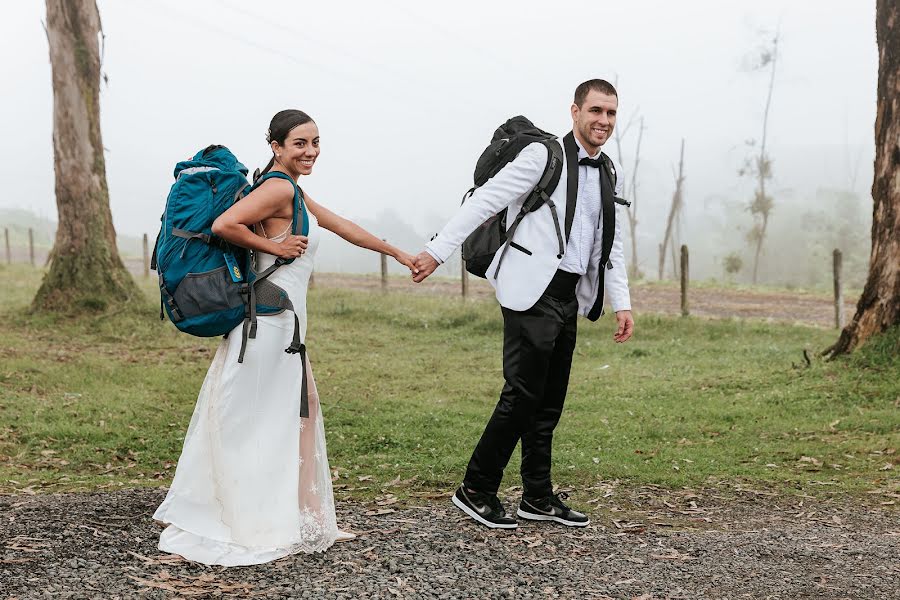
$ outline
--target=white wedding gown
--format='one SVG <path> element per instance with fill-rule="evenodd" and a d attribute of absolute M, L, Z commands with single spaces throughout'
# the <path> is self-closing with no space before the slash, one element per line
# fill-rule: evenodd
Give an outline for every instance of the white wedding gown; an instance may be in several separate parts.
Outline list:
<path fill-rule="evenodd" d="M 309 418 L 300 418 L 301 373 L 300 354 L 286 354 L 294 332 L 294 313 L 286 311 L 278 315 L 258 317 L 257 337 L 248 341 L 243 363 L 238 363 L 242 326 L 238 326 L 219 346 L 200 391 L 171 488 L 153 518 L 169 525 L 160 536 L 159 549 L 200 563 L 227 566 L 260 564 L 299 552 L 322 552 L 333 544 L 338 533 L 320 406 L 311 368 L 307 360 Z M 303 256 L 276 270 L 269 279 L 287 291 L 299 319 L 301 339 L 305 340 L 307 328 L 306 293 L 320 234 L 316 218 L 310 213 L 309 246 Z M 259 272 L 271 265 L 276 257 L 259 253 Z M 287 232 L 272 239 L 283 239 Z"/>

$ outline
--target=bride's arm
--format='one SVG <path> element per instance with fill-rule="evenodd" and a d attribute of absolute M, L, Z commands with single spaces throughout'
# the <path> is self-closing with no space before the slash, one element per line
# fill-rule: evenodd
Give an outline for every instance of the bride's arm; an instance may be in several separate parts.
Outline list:
<path fill-rule="evenodd" d="M 265 182 L 239 202 L 235 203 L 215 220 L 211 228 L 213 233 L 231 243 L 242 247 L 263 252 L 284 258 L 297 258 L 307 246 L 307 239 L 302 236 L 289 235 L 283 242 L 275 242 L 254 233 L 249 227 L 270 217 L 284 216 L 285 210 L 292 211 L 293 189 L 291 183 L 280 179 L 274 179 Z M 286 215 L 290 218 L 290 211 Z"/>
<path fill-rule="evenodd" d="M 308 208 L 316 217 L 320 226 L 334 233 L 343 239 L 357 246 L 391 256 L 416 273 L 413 256 L 397 248 L 372 234 L 353 222 L 334 213 L 315 202 L 310 196 L 305 194 L 305 200 Z"/>

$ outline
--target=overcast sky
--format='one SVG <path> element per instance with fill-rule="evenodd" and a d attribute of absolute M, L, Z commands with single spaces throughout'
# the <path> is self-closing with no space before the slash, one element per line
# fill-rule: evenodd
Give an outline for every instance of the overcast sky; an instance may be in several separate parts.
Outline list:
<path fill-rule="evenodd" d="M 252 169 L 269 159 L 264 137 L 271 115 L 285 107 L 309 112 L 319 125 L 323 150 L 313 175 L 300 183 L 318 201 L 351 218 L 373 218 L 391 207 L 424 232 L 451 213 L 470 184 L 475 160 L 497 125 L 513 114 L 525 114 L 543 128 L 562 135 L 571 128 L 569 109 L 575 85 L 594 76 L 619 81 L 619 128 L 637 115 L 645 119 L 639 186 L 641 224 L 657 237 L 671 194 L 679 143 L 686 138 L 687 199 L 696 228 L 717 198 L 749 199 L 753 185 L 736 175 L 749 151 L 744 141 L 759 137 L 768 77 L 746 68 L 753 53 L 779 27 L 782 39 L 769 127 L 776 190 L 792 190 L 788 201 L 801 201 L 819 187 L 851 188 L 867 197 L 871 183 L 877 70 L 873 1 L 797 0 L 562 2 L 458 0 L 437 4 L 396 0 L 377 2 L 317 2 L 210 0 L 98 1 L 106 37 L 101 113 L 113 218 L 119 233 L 155 233 L 176 162 L 210 143 L 226 144 Z M 42 0 L 6 3 L 0 28 L 2 97 L 0 159 L 5 175 L 0 207 L 22 207 L 55 219 L 52 148 L 52 89 Z M 632 159 L 636 129 L 625 138 L 625 168 Z M 617 158 L 612 141 L 604 149 Z"/>

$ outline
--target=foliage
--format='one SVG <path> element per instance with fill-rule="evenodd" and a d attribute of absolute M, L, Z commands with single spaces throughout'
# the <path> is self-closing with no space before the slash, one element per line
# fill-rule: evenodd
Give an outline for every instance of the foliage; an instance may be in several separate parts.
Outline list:
<path fill-rule="evenodd" d="M 783 201 L 769 219 L 766 238 L 767 258 L 760 262 L 759 280 L 774 285 L 832 290 L 832 251 L 837 248 L 843 252 L 845 294 L 848 298 L 862 288 L 868 270 L 872 209 L 871 200 L 845 189 L 820 188 L 812 192 L 800 194 L 787 188 L 779 193 Z M 717 265 L 725 266 L 726 256 L 733 255 L 747 257 L 741 240 L 755 241 L 759 234 L 758 223 L 751 222 L 740 200 L 721 198 L 716 203 L 719 213 L 711 215 L 707 237 L 691 244 L 692 258 L 708 254 L 716 256 Z M 737 282 L 751 283 L 746 257 L 742 268 L 734 273 Z"/>
<path fill-rule="evenodd" d="M 725 272 L 730 275 L 735 274 L 741 270 L 743 266 L 743 260 L 737 252 L 732 252 L 725 257 L 723 261 Z"/>

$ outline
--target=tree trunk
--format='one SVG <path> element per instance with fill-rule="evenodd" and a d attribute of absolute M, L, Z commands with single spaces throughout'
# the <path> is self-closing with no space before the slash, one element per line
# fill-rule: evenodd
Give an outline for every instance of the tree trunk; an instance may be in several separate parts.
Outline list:
<path fill-rule="evenodd" d="M 850 352 L 872 336 L 900 324 L 900 234 L 900 7 L 895 0 L 876 0 L 876 28 L 879 57 L 877 112 L 875 127 L 875 139 L 876 153 L 872 191 L 873 203 L 872 244 L 868 278 L 852 321 L 842 332 L 836 344 L 824 352 L 832 357 Z"/>
<path fill-rule="evenodd" d="M 758 274 L 759 260 L 761 255 L 763 243 L 767 226 L 768 217 L 764 214 L 762 218 L 762 222 L 758 230 L 758 236 L 756 239 L 756 243 L 752 275 L 752 282 L 755 286 L 758 282 Z"/>
<path fill-rule="evenodd" d="M 682 186 L 684 179 L 683 173 L 684 143 L 684 139 L 682 139 L 678 174 L 676 180 L 676 186 L 667 220 L 663 241 L 659 246 L 658 277 L 661 281 L 664 277 L 664 267 L 667 248 L 672 232 L 673 226 L 680 212 L 682 200 Z"/>
<path fill-rule="evenodd" d="M 98 38 L 101 30 L 100 16 L 94 0 L 46 0 L 48 37 L 54 98 L 54 161 L 58 224 L 51 265 L 33 302 L 33 307 L 38 310 L 104 309 L 111 304 L 137 297 L 137 287 L 119 257 L 110 209 L 100 128 L 99 94 L 100 74 L 100 51 Z"/>
<path fill-rule="evenodd" d="M 758 281 L 758 267 L 767 228 L 767 224 L 772 205 L 771 201 L 766 194 L 765 181 L 771 177 L 771 161 L 766 152 L 768 120 L 773 95 L 778 54 L 778 47 L 780 36 L 780 29 L 773 39 L 769 63 L 771 66 L 769 86 L 765 108 L 762 129 L 762 137 L 756 170 L 758 178 L 758 187 L 755 200 L 751 206 L 755 216 L 760 216 L 762 221 L 757 230 L 756 245 L 752 275 L 752 281 L 755 286 Z"/>

